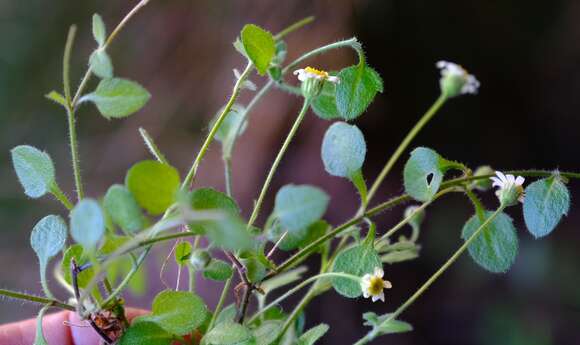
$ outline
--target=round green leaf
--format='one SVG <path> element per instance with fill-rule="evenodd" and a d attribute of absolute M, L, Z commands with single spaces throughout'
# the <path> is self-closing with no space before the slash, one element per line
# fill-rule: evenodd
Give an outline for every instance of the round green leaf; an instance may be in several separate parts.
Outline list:
<path fill-rule="evenodd" d="M 72 210 L 70 214 L 70 221 L 71 235 L 74 240 L 85 248 L 85 250 L 91 251 L 95 249 L 97 244 L 104 234 L 105 228 L 103 213 L 97 201 L 88 198 L 80 201 Z"/>
<path fill-rule="evenodd" d="M 259 74 L 264 75 L 266 72 L 276 52 L 275 41 L 271 33 L 253 24 L 249 24 L 244 26 L 241 32 L 241 38 L 245 53 L 255 66 Z"/>
<path fill-rule="evenodd" d="M 499 213 L 492 221 L 468 247 L 469 254 L 473 258 L 475 262 L 488 271 L 495 273 L 502 273 L 507 271 L 515 261 L 518 248 L 518 240 L 514 226 L 510 217 L 504 213 Z M 465 241 L 478 229 L 485 220 L 480 219 L 477 215 L 473 215 L 466 223 L 463 228 L 462 237 Z M 494 213 L 486 210 L 485 215 L 486 219 Z"/>
<path fill-rule="evenodd" d="M 319 95 L 312 101 L 311 105 L 312 109 L 317 116 L 325 120 L 337 119 L 341 117 L 340 113 L 338 111 L 336 103 L 336 85 L 333 83 L 325 82 L 321 91 Z"/>
<path fill-rule="evenodd" d="M 570 205 L 570 195 L 567 188 L 558 176 L 551 176 L 551 177 L 536 181 L 529 185 L 525 190 L 525 195 L 523 209 L 524 220 L 529 231 L 537 238 L 545 236 L 551 233 L 560 221 L 564 215 L 567 215 Z"/>
<path fill-rule="evenodd" d="M 107 118 L 120 118 L 128 116 L 138 111 L 147 103 L 151 96 L 147 90 L 137 83 L 129 80 L 117 78 L 111 78 L 107 79 L 102 79 L 95 91 L 82 97 L 82 101 L 90 101 L 94 103 L 102 115 Z"/>
<path fill-rule="evenodd" d="M 47 263 L 50 259 L 61 251 L 66 241 L 67 233 L 67 227 L 65 222 L 60 216 L 52 215 L 48 215 L 39 221 L 33 228 L 30 239 L 32 247 L 41 262 Z"/>
<path fill-rule="evenodd" d="M 131 167 L 127 173 L 125 181 L 126 186 L 135 198 L 138 204 L 153 215 L 161 215 L 168 207 L 174 203 L 176 194 L 179 189 L 180 183 L 179 175 L 176 169 L 171 166 L 152 160 L 146 160 L 137 163 Z"/>
<path fill-rule="evenodd" d="M 256 339 L 249 329 L 237 323 L 229 322 L 224 322 L 219 324 L 218 324 L 202 338 L 201 345 L 256 345 Z"/>
<path fill-rule="evenodd" d="M 185 265 L 188 262 L 192 252 L 192 247 L 191 243 L 186 241 L 181 241 L 175 248 L 175 259 L 177 264 L 181 266 Z"/>
<path fill-rule="evenodd" d="M 188 334 L 203 324 L 209 313 L 206 306 L 201 298 L 193 293 L 184 291 L 179 291 L 165 290 L 158 294 L 153 301 L 151 315 L 142 316 L 137 319 L 140 321 L 153 322 L 171 334 L 180 335 Z"/>
<path fill-rule="evenodd" d="M 128 328 L 119 341 L 119 345 L 170 345 L 173 341 L 173 336 L 158 325 L 152 322 L 136 322 Z"/>
<path fill-rule="evenodd" d="M 364 137 L 361 131 L 354 125 L 350 125 L 343 122 L 336 122 L 328 128 L 324 136 L 321 151 L 322 158 L 326 171 L 330 174 L 336 176 L 350 178 L 358 171 L 360 170 L 364 162 L 366 151 L 366 145 Z"/>
<path fill-rule="evenodd" d="M 376 267 L 383 267 L 379 256 L 373 247 L 368 245 L 363 244 L 348 248 L 340 252 L 337 256 L 333 267 L 333 271 L 346 273 L 361 277 L 366 274 L 372 273 Z M 347 278 L 332 278 L 332 284 L 336 291 L 345 297 L 354 298 L 359 297 L 362 293 L 360 283 Z"/>
<path fill-rule="evenodd" d="M 278 223 L 276 223 L 269 229 L 268 236 L 273 243 L 278 243 L 278 248 L 285 251 L 293 250 L 299 247 L 304 247 L 320 237 L 324 235 L 330 224 L 322 220 L 320 220 L 315 222 L 306 228 L 304 228 L 297 230 L 287 230 Z M 286 234 L 282 240 L 283 241 L 277 242 L 285 232 Z"/>
<path fill-rule="evenodd" d="M 24 189 L 25 194 L 32 198 L 38 198 L 50 191 L 51 187 L 55 182 L 55 174 L 53 162 L 48 154 L 28 145 L 22 145 L 14 148 L 11 151 L 13 165 L 19 180 Z"/>
<path fill-rule="evenodd" d="M 319 188 L 307 185 L 295 185 L 291 184 L 283 187 L 278 191 L 275 200 L 275 213 L 283 227 L 290 231 L 297 231 L 306 228 L 313 223 L 321 218 L 326 211 L 328 205 L 329 199 L 328 195 Z"/>
<path fill-rule="evenodd" d="M 103 207 L 114 223 L 118 225 L 125 233 L 132 233 L 142 229 L 145 227 L 145 219 L 137 202 L 129 190 L 124 185 L 113 185 L 108 190 L 104 198 Z"/>
<path fill-rule="evenodd" d="M 345 68 L 339 72 L 340 83 L 336 87 L 336 103 L 338 111 L 344 120 L 351 120 L 361 115 L 368 107 L 374 98 L 377 92 L 383 92 L 383 83 L 381 78 L 377 72 L 369 66 L 363 65 L 356 65 Z"/>
<path fill-rule="evenodd" d="M 190 199 L 191 205 L 194 210 L 221 210 L 232 215 L 238 215 L 240 211 L 238 206 L 234 200 L 225 194 L 214 189 L 210 188 L 202 188 L 193 191 L 190 195 Z"/>
<path fill-rule="evenodd" d="M 439 154 L 429 148 L 419 147 L 412 151 L 411 156 L 405 165 L 404 170 L 404 184 L 406 192 L 415 199 L 421 201 L 429 201 L 438 191 L 444 176 L 444 171 L 441 164 L 442 159 Z"/>
<path fill-rule="evenodd" d="M 232 276 L 233 272 L 231 265 L 221 260 L 212 259 L 207 267 L 206 266 L 203 272 L 203 276 L 208 279 L 219 281 L 224 281 L 228 279 Z"/>
<path fill-rule="evenodd" d="M 109 56 L 104 49 L 98 48 L 91 55 L 89 59 L 89 63 L 92 71 L 95 75 L 101 78 L 113 78 L 113 66 L 111 60 Z"/>

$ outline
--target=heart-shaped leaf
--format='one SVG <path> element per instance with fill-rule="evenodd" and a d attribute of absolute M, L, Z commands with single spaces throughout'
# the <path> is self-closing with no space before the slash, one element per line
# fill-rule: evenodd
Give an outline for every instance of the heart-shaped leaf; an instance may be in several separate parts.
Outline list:
<path fill-rule="evenodd" d="M 374 271 L 376 267 L 383 267 L 380 258 L 375 249 L 370 245 L 364 243 L 359 245 L 342 250 L 337 256 L 333 268 L 333 272 L 341 272 L 361 277 Z M 362 294 L 360 283 L 347 278 L 332 278 L 332 284 L 336 291 L 345 297 L 354 298 L 361 296 Z"/>
<path fill-rule="evenodd" d="M 340 71 L 338 75 L 340 82 L 336 87 L 336 102 L 337 108 L 343 119 L 348 121 L 356 118 L 364 112 L 373 100 L 377 92 L 383 92 L 383 83 L 381 78 L 375 70 L 368 66 L 364 65 L 356 65 L 345 68 Z"/>
<path fill-rule="evenodd" d="M 209 264 L 205 268 L 203 272 L 203 276 L 208 279 L 219 281 L 224 281 L 232 277 L 233 273 L 233 269 L 232 269 L 231 265 L 221 260 L 216 259 L 212 259 Z"/>
<path fill-rule="evenodd" d="M 90 55 L 89 62 L 92 72 L 99 77 L 104 79 L 113 77 L 113 65 L 111 60 L 109 56 L 104 49 L 98 48 Z"/>
<path fill-rule="evenodd" d="M 88 94 L 82 97 L 82 101 L 90 101 L 94 103 L 102 115 L 107 118 L 122 118 L 130 115 L 138 111 L 147 103 L 151 96 L 148 91 L 136 82 L 119 78 L 110 78 L 101 80 L 94 92 Z"/>
<path fill-rule="evenodd" d="M 275 199 L 275 209 L 274 211 L 282 226 L 290 231 L 297 231 L 306 228 L 313 223 L 321 218 L 326 211 L 328 205 L 329 199 L 328 195 L 319 188 L 307 185 L 290 185 L 283 186 L 278 192 Z"/>
<path fill-rule="evenodd" d="M 257 70 L 261 75 L 265 74 L 276 52 L 276 48 L 275 41 L 271 33 L 253 24 L 249 24 L 244 26 L 241 32 L 241 39 L 245 53 L 255 66 Z"/>
<path fill-rule="evenodd" d="M 404 184 L 406 192 L 415 199 L 423 202 L 431 200 L 438 191 L 442 181 L 446 169 L 443 163 L 444 159 L 437 153 L 429 148 L 419 147 L 412 151 L 411 156 L 405 165 L 404 172 Z"/>
<path fill-rule="evenodd" d="M 529 185 L 525 190 L 525 195 L 523 207 L 524 220 L 529 231 L 537 238 L 545 236 L 551 233 L 565 214 L 567 216 L 570 205 L 570 195 L 567 188 L 558 175 L 536 181 Z"/>

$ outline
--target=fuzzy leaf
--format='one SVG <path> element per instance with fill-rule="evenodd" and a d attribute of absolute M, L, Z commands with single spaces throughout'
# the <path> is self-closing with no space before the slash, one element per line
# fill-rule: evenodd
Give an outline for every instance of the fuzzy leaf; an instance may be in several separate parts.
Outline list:
<path fill-rule="evenodd" d="M 113 77 L 113 65 L 109 56 L 105 50 L 99 48 L 94 51 L 89 58 L 89 62 L 92 72 L 99 77 L 104 79 Z"/>
<path fill-rule="evenodd" d="M 551 177 L 535 181 L 526 188 L 523 209 L 524 219 L 529 232 L 537 238 L 545 236 L 551 233 L 560 221 L 564 215 L 567 215 L 570 207 L 570 195 L 568 189 L 558 176 L 551 176 Z"/>
<path fill-rule="evenodd" d="M 256 345 L 256 339 L 249 329 L 237 323 L 229 322 L 224 322 L 218 324 L 203 337 L 200 344 L 203 345 Z"/>
<path fill-rule="evenodd" d="M 238 206 L 234 200 L 225 194 L 214 189 L 210 188 L 201 188 L 193 191 L 190 196 L 191 207 L 195 210 L 221 210 L 232 215 L 238 215 L 240 211 Z"/>
<path fill-rule="evenodd" d="M 151 96 L 147 90 L 137 83 L 129 80 L 117 78 L 102 79 L 95 91 L 82 97 L 82 101 L 90 101 L 94 103 L 102 115 L 107 118 L 122 118 L 130 115 L 138 111 L 147 103 Z"/>
<path fill-rule="evenodd" d="M 95 250 L 97 244 L 103 236 L 105 231 L 105 226 L 103 213 L 97 201 L 87 198 L 80 201 L 72 210 L 70 214 L 70 227 L 72 238 L 78 243 L 82 245 L 85 250 L 90 251 Z"/>
<path fill-rule="evenodd" d="M 383 267 L 379 256 L 372 245 L 361 244 L 356 246 L 345 249 L 338 254 L 334 263 L 333 272 L 342 272 L 361 277 L 366 274 L 372 273 L 376 267 Z M 332 278 L 332 284 L 336 291 L 345 297 L 354 298 L 358 297 L 363 294 L 359 283 L 347 278 Z"/>
<path fill-rule="evenodd" d="M 49 345 L 43 333 L 43 325 L 42 321 L 46 312 L 50 307 L 50 305 L 45 305 L 39 312 L 36 321 L 36 328 L 35 339 L 33 345 Z"/>
<path fill-rule="evenodd" d="M 313 100 L 311 105 L 312 109 L 317 116 L 325 120 L 339 119 L 341 116 L 337 109 L 336 100 L 336 85 L 333 83 L 325 82 L 321 91 L 319 95 Z"/>
<path fill-rule="evenodd" d="M 329 199 L 328 195 L 319 188 L 307 185 L 295 185 L 292 184 L 282 187 L 278 192 L 275 199 L 275 209 L 274 211 L 283 227 L 291 231 L 297 231 L 306 228 L 313 223 L 321 218 L 326 211 L 328 205 Z"/>
<path fill-rule="evenodd" d="M 51 91 L 47 94 L 44 96 L 48 99 L 64 107 L 68 106 L 66 100 L 64 96 L 58 92 L 53 90 L 54 91 Z"/>
<path fill-rule="evenodd" d="M 228 279 L 232 276 L 233 272 L 231 265 L 221 260 L 216 259 L 212 259 L 207 267 L 206 266 L 203 272 L 203 276 L 208 279 L 219 281 L 224 281 Z"/>
<path fill-rule="evenodd" d="M 322 158 L 326 171 L 331 175 L 348 178 L 352 178 L 355 173 L 360 170 L 364 162 L 366 151 L 366 145 L 364 137 L 361 131 L 354 125 L 350 125 L 343 122 L 337 122 L 328 128 L 324 136 L 321 151 Z"/>
<path fill-rule="evenodd" d="M 375 337 L 377 336 L 398 333 L 408 332 L 413 330 L 413 326 L 406 322 L 394 319 L 395 320 L 389 320 L 392 314 L 388 313 L 379 316 L 373 312 L 367 312 L 363 314 L 363 317 L 366 321 L 364 325 L 372 327 L 374 331 Z"/>
<path fill-rule="evenodd" d="M 316 343 L 329 329 L 329 326 L 326 324 L 319 324 L 300 336 L 297 343 L 299 345 L 312 345 Z"/>
<path fill-rule="evenodd" d="M 174 337 L 154 322 L 135 322 L 126 330 L 119 342 L 119 345 L 170 345 Z"/>
<path fill-rule="evenodd" d="M 171 334 L 180 335 L 184 335 L 191 332 L 203 324 L 209 313 L 206 306 L 201 298 L 193 293 L 184 291 L 179 291 L 165 290 L 158 294 L 153 301 L 151 314 L 137 318 L 141 322 L 151 322 L 156 324 Z"/>
<path fill-rule="evenodd" d="M 171 166 L 166 164 L 151 160 L 146 160 L 137 163 L 130 168 L 126 175 L 125 182 L 128 189 L 136 199 L 137 203 L 152 215 L 161 215 L 168 207 L 174 203 L 177 191 L 179 190 L 180 180 L 177 170 Z"/>
<path fill-rule="evenodd" d="M 92 28 L 93 36 L 96 42 L 98 43 L 99 47 L 101 47 L 105 44 L 106 36 L 106 27 L 100 15 L 95 13 L 92 18 Z"/>
<path fill-rule="evenodd" d="M 445 169 L 442 163 L 443 160 L 439 154 L 429 148 L 419 147 L 411 152 L 411 156 L 405 165 L 404 172 L 404 183 L 406 192 L 415 199 L 423 202 L 431 200 L 438 191 L 444 176 Z"/>
<path fill-rule="evenodd" d="M 345 68 L 339 72 L 340 83 L 336 87 L 336 102 L 337 108 L 343 119 L 348 121 L 356 118 L 364 112 L 373 100 L 377 92 L 383 92 L 383 83 L 381 78 L 375 70 L 368 66 L 362 66 L 356 65 Z"/>
<path fill-rule="evenodd" d="M 518 240 L 514 226 L 510 217 L 504 213 L 500 213 L 493 220 L 468 247 L 469 254 L 473 258 L 475 262 L 488 271 L 495 273 L 503 273 L 507 271 L 514 262 L 517 254 L 518 246 Z M 476 231 L 485 220 L 480 219 L 477 215 L 473 215 L 466 223 L 463 228 L 462 237 L 465 241 Z M 492 211 L 486 211 L 485 214 L 486 219 L 492 215 Z"/>
<path fill-rule="evenodd" d="M 245 52 L 256 68 L 259 74 L 264 75 L 266 72 L 276 52 L 275 41 L 271 33 L 253 24 L 249 24 L 244 26 L 241 32 L 241 38 Z"/>
<path fill-rule="evenodd" d="M 145 219 L 137 202 L 129 190 L 124 185 L 113 185 L 108 190 L 104 198 L 103 207 L 114 223 L 118 225 L 125 233 L 132 233 L 142 229 L 145 227 Z"/>
<path fill-rule="evenodd" d="M 48 154 L 28 145 L 22 145 L 14 148 L 11 151 L 13 165 L 19 180 L 24 189 L 25 194 L 32 198 L 38 198 L 50 191 L 52 186 L 55 182 L 55 174 L 53 162 Z"/>
<path fill-rule="evenodd" d="M 320 220 L 313 223 L 308 227 L 297 230 L 292 230 L 284 228 L 277 222 L 273 227 L 269 229 L 268 236 L 273 243 L 278 243 L 278 241 L 284 233 L 286 233 L 285 237 L 279 242 L 278 246 L 281 250 L 288 251 L 293 250 L 299 247 L 304 247 L 313 241 L 324 235 L 330 224 L 322 220 Z"/>
<path fill-rule="evenodd" d="M 253 330 L 252 331 L 253 335 L 256 340 L 256 345 L 270 345 L 274 343 L 282 327 L 282 321 L 268 320 L 261 323 L 259 327 Z"/>
<path fill-rule="evenodd" d="M 67 227 L 65 222 L 60 216 L 52 215 L 48 215 L 40 220 L 33 228 L 30 239 L 31 245 L 37 256 L 40 262 L 41 269 L 45 269 L 47 264 L 51 258 L 58 254 L 63 248 L 65 244 L 67 236 Z"/>

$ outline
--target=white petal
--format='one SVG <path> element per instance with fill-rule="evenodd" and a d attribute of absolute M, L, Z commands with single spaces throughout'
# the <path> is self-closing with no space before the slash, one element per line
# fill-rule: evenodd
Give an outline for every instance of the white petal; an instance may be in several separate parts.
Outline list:
<path fill-rule="evenodd" d="M 496 171 L 496 174 L 502 182 L 507 183 L 507 179 L 505 175 L 500 171 Z"/>
<path fill-rule="evenodd" d="M 363 297 L 365 298 L 369 298 L 370 296 L 371 295 L 367 292 L 369 291 L 363 291 Z"/>
<path fill-rule="evenodd" d="M 518 176 L 515 181 L 516 185 L 521 186 L 525 182 L 525 178 L 521 176 Z"/>
<path fill-rule="evenodd" d="M 374 272 L 374 276 L 381 278 L 384 276 L 384 271 L 379 267 L 375 267 Z"/>
<path fill-rule="evenodd" d="M 514 184 L 515 183 L 515 179 L 514 175 L 509 174 L 507 175 L 506 176 L 507 179 L 510 184 Z"/>
<path fill-rule="evenodd" d="M 303 69 L 297 69 L 299 70 L 295 70 L 293 73 L 293 75 L 296 75 L 304 73 L 306 71 Z"/>
<path fill-rule="evenodd" d="M 496 187 L 495 186 L 502 188 L 503 184 L 503 182 L 499 179 L 496 177 L 490 177 L 490 178 L 493 182 L 492 187 Z"/>
<path fill-rule="evenodd" d="M 336 84 L 340 83 L 340 78 L 335 76 L 330 76 L 327 78 L 327 82 L 328 81 L 332 83 Z"/>
<path fill-rule="evenodd" d="M 383 283 L 383 287 L 387 289 L 393 288 L 392 287 L 392 285 L 390 281 L 384 281 Z"/>

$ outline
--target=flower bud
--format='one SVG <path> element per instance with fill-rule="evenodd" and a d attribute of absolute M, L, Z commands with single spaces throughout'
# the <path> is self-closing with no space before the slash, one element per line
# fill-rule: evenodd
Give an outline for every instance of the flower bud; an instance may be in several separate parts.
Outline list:
<path fill-rule="evenodd" d="M 189 262 L 192 268 L 197 271 L 203 270 L 209 263 L 211 261 L 211 257 L 207 251 L 199 249 L 192 252 L 190 257 Z"/>
<path fill-rule="evenodd" d="M 443 61 L 439 61 L 436 65 L 441 71 L 440 86 L 442 94 L 443 94 L 450 98 L 465 94 L 476 94 L 480 85 L 479 81 L 474 76 L 470 74 L 461 66 L 451 62 Z"/>
<path fill-rule="evenodd" d="M 339 83 L 339 78 L 335 76 L 331 76 L 325 71 L 319 70 L 311 67 L 307 67 L 304 69 L 299 69 L 293 72 L 295 76 L 296 74 L 301 84 L 301 89 L 303 96 L 307 99 L 312 99 L 319 95 L 322 89 L 324 82 Z"/>
<path fill-rule="evenodd" d="M 476 189 L 481 191 L 485 191 L 489 190 L 492 186 L 492 182 L 490 179 L 486 178 L 482 178 L 474 181 L 472 186 Z M 494 170 L 489 166 L 480 166 L 475 170 L 474 175 L 475 177 L 479 176 L 483 176 L 490 175 L 494 174 Z"/>

